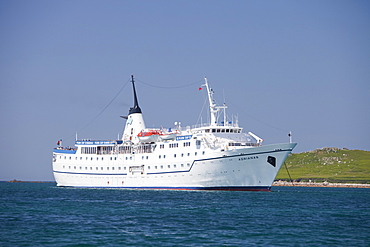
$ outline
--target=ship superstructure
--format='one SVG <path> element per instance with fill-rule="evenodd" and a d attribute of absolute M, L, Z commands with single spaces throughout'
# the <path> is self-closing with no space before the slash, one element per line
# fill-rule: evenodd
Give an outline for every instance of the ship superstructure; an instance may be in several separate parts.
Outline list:
<path fill-rule="evenodd" d="M 53 173 L 58 186 L 139 188 L 146 189 L 196 189 L 219 190 L 246 190 L 269 191 L 274 180 L 283 163 L 297 143 L 291 143 L 267 145 L 263 146 L 261 138 L 250 132 L 244 133 L 237 120 L 229 121 L 226 116 L 227 105 L 218 106 L 213 97 L 213 91 L 205 78 L 203 86 L 207 91 L 210 119 L 210 123 L 182 129 L 178 123 L 176 128 L 147 128 L 139 104 L 135 86 L 133 75 L 131 79 L 133 90 L 134 106 L 130 108 L 128 116 L 124 116 L 126 123 L 121 140 L 75 140 L 75 148 L 67 148 L 59 147 L 53 150 Z"/>

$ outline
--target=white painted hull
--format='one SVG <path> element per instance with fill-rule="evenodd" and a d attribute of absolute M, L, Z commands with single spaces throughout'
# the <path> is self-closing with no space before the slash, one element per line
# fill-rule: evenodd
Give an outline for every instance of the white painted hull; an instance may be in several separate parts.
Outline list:
<path fill-rule="evenodd" d="M 124 188 L 161 189 L 184 189 L 235 190 L 269 190 L 277 174 L 288 155 L 296 144 L 291 142 L 286 144 L 277 144 L 258 147 L 249 147 L 234 150 L 213 152 L 202 154 L 202 150 L 198 150 L 198 156 L 189 158 L 182 157 L 158 160 L 158 153 L 144 154 L 136 154 L 100 155 L 85 155 L 54 152 L 55 161 L 53 163 L 54 176 L 58 186 Z M 276 158 L 275 167 L 268 162 L 268 156 Z M 137 165 L 137 170 L 128 168 Z M 126 160 L 126 156 L 133 158 Z"/>

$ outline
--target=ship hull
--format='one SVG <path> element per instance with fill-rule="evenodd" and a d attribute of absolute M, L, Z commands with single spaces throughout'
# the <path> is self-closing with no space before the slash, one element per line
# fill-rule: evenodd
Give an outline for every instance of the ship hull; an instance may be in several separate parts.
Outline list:
<path fill-rule="evenodd" d="M 278 172 L 289 154 L 295 146 L 295 143 L 286 143 L 239 149 L 208 152 L 193 158 L 181 158 L 162 161 L 156 160 L 154 155 L 141 159 L 142 154 L 131 155 L 132 159 L 127 162 L 124 154 L 108 156 L 103 159 L 98 155 L 84 156 L 72 153 L 59 153 L 55 149 L 54 153 L 53 172 L 58 186 L 106 188 L 149 189 L 198 190 L 216 190 L 269 191 Z M 115 160 L 109 157 L 116 157 Z"/>

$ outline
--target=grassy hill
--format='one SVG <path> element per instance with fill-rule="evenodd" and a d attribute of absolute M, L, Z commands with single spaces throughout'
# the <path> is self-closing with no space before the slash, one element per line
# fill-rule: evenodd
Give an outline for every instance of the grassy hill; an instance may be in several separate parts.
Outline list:
<path fill-rule="evenodd" d="M 311 151 L 295 154 L 291 154 L 286 161 L 286 165 L 293 180 L 301 181 L 324 182 L 322 181 L 335 182 L 358 183 L 370 183 L 370 151 L 341 149 L 337 148 L 322 148 Z M 276 178 L 276 180 L 290 180 L 287 170 L 284 165 L 283 165 Z"/>

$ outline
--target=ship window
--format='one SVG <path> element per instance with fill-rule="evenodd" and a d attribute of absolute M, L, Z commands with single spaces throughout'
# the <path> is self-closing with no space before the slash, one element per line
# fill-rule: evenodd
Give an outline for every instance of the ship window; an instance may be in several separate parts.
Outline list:
<path fill-rule="evenodd" d="M 170 165 L 168 165 L 168 168 L 170 168 Z"/>
<path fill-rule="evenodd" d="M 110 157 L 110 160 L 112 160 L 112 157 Z"/>
<path fill-rule="evenodd" d="M 90 170 L 92 170 L 92 167 L 90 167 Z"/>
<path fill-rule="evenodd" d="M 74 166 L 74 169 L 76 169 L 76 166 Z"/>
<path fill-rule="evenodd" d="M 99 160 L 99 157 L 97 157 L 96 160 Z"/>
<path fill-rule="evenodd" d="M 126 170 L 126 167 L 124 167 L 124 170 Z"/>
<path fill-rule="evenodd" d="M 63 170 L 65 168 L 64 164 L 63 166 Z"/>
<path fill-rule="evenodd" d="M 159 160 L 161 157 L 161 155 L 159 155 Z"/>
<path fill-rule="evenodd" d="M 85 167 L 85 171 L 86 170 L 89 168 Z"/>
<path fill-rule="evenodd" d="M 222 129 L 221 132 L 224 133 L 225 131 L 225 129 Z"/>
<path fill-rule="evenodd" d="M 205 132 L 208 133 L 211 131 L 208 129 L 206 129 Z"/>
<path fill-rule="evenodd" d="M 195 157 L 197 154 L 197 152 L 195 152 Z"/>
<path fill-rule="evenodd" d="M 163 165 L 161 165 L 160 168 L 163 169 Z"/>
<path fill-rule="evenodd" d="M 163 155 L 163 158 L 166 158 L 166 155 Z"/>
<path fill-rule="evenodd" d="M 121 170 L 121 167 L 118 167 L 119 170 Z"/>
<path fill-rule="evenodd" d="M 80 157 L 80 160 L 82 160 L 82 157 Z"/>
<path fill-rule="evenodd" d="M 160 149 L 163 149 L 164 148 L 164 144 L 160 144 Z"/>
<path fill-rule="evenodd" d="M 103 158 L 103 156 L 101 160 L 105 159 Z"/>
<path fill-rule="evenodd" d="M 216 130 L 214 129 L 212 129 L 212 133 L 216 132 Z"/>
<path fill-rule="evenodd" d="M 101 167 L 101 170 L 103 170 L 103 167 Z"/>
<path fill-rule="evenodd" d="M 187 156 L 190 156 L 190 153 L 188 153 Z"/>
<path fill-rule="evenodd" d="M 71 160 L 71 156 L 70 155 L 69 160 Z"/>
<path fill-rule="evenodd" d="M 91 160 L 93 160 L 93 157 L 91 157 Z"/>
<path fill-rule="evenodd" d="M 157 166 L 155 166 L 155 169 L 157 169 Z"/>
<path fill-rule="evenodd" d="M 190 167 L 190 163 L 187 163 L 187 166 Z"/>
<path fill-rule="evenodd" d="M 77 157 L 75 157 L 75 160 L 77 160 Z"/>
<path fill-rule="evenodd" d="M 226 133 L 229 133 L 231 131 L 228 129 L 226 129 Z"/>
<path fill-rule="evenodd" d="M 98 170 L 98 167 L 96 167 L 96 170 Z"/>
<path fill-rule="evenodd" d="M 109 167 L 107 167 L 107 170 L 109 170 Z"/>
<path fill-rule="evenodd" d="M 114 157 L 114 160 L 118 159 L 116 158 L 118 157 Z"/>
<path fill-rule="evenodd" d="M 174 164 L 174 168 L 176 168 L 176 164 Z"/>
<path fill-rule="evenodd" d="M 204 156 L 205 152 L 205 151 L 203 151 L 202 153 Z"/>
<path fill-rule="evenodd" d="M 114 170 L 114 167 L 112 167 L 112 170 Z"/>
<path fill-rule="evenodd" d="M 218 134 L 221 130 L 219 129 L 217 129 Z"/>
<path fill-rule="evenodd" d="M 182 157 L 185 155 L 182 153 L 181 156 Z"/>
<path fill-rule="evenodd" d="M 184 164 L 181 164 L 181 167 L 184 167 Z"/>
<path fill-rule="evenodd" d="M 142 156 L 142 159 L 144 159 L 144 156 Z"/>
<path fill-rule="evenodd" d="M 132 156 L 131 155 L 130 160 L 132 160 Z"/>
<path fill-rule="evenodd" d="M 69 166 L 69 169 L 71 169 L 71 166 Z"/>
<path fill-rule="evenodd" d="M 79 169 L 81 170 L 82 168 L 80 165 Z"/>
<path fill-rule="evenodd" d="M 146 156 L 146 159 L 148 159 L 148 156 Z"/>
<path fill-rule="evenodd" d="M 176 154 L 174 154 L 174 158 L 176 158 Z"/>
<path fill-rule="evenodd" d="M 86 157 L 86 160 L 88 160 L 88 157 Z"/>
<path fill-rule="evenodd" d="M 64 156 L 64 159 L 66 159 L 66 156 Z"/>

